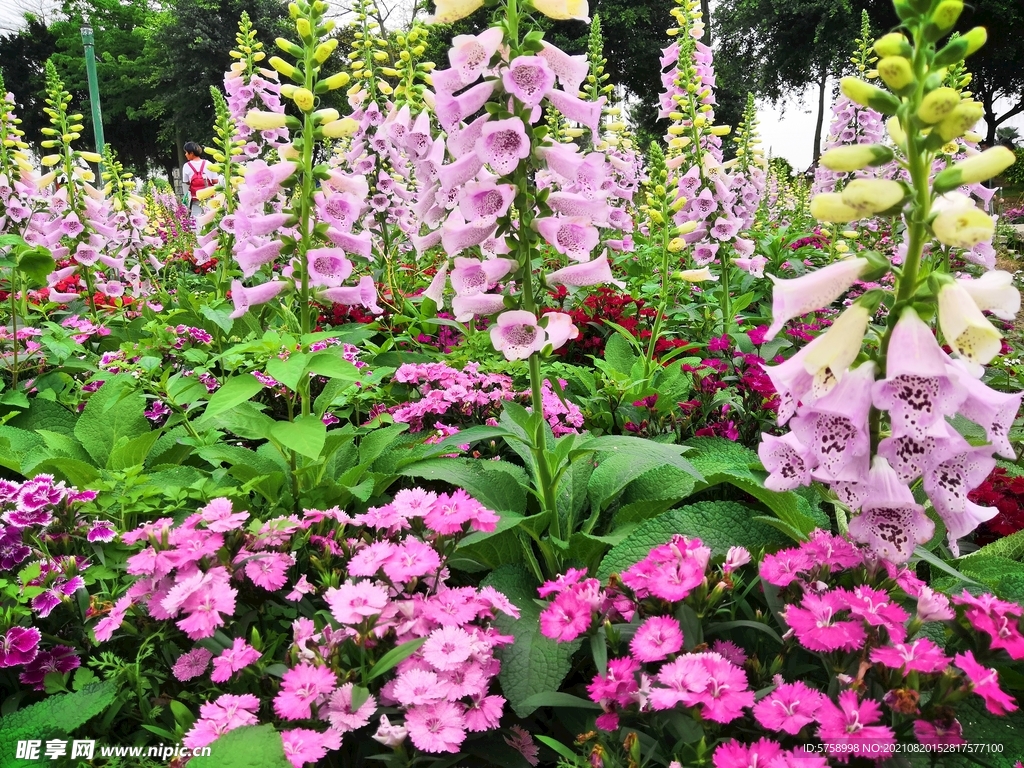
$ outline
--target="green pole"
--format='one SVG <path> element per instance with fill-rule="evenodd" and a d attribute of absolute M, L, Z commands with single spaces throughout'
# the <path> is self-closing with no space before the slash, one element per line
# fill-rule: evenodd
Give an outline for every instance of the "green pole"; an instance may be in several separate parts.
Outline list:
<path fill-rule="evenodd" d="M 102 156 L 105 146 L 102 118 L 99 97 L 98 82 L 94 49 L 94 36 L 92 26 L 82 26 L 81 31 L 85 56 L 91 110 L 94 132 L 96 152 Z M 102 179 L 103 167 L 101 162 L 98 166 L 97 187 L 102 188 Z"/>

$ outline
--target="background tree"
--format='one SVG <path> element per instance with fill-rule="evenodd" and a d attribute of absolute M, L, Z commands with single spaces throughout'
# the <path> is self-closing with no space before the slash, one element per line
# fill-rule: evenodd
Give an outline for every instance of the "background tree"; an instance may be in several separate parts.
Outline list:
<path fill-rule="evenodd" d="M 178 166 L 184 163 L 182 144 L 192 139 L 206 145 L 212 137 L 214 113 L 209 87 L 223 88 L 223 75 L 231 63 L 229 52 L 233 49 L 240 16 L 244 10 L 248 13 L 259 36 L 269 50 L 273 48 L 273 40 L 286 32 L 287 7 L 278 0 L 170 0 L 163 11 L 155 16 L 153 32 L 147 41 L 146 57 L 151 95 L 145 106 L 146 113 L 159 121 L 158 136 L 164 146 L 175 149 Z"/>

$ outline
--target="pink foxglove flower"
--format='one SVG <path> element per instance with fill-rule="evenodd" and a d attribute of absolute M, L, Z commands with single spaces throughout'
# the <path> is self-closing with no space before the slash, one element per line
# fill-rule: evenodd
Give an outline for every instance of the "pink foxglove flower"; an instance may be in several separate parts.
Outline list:
<path fill-rule="evenodd" d="M 499 217 L 505 215 L 515 195 L 515 187 L 510 184 L 498 184 L 488 181 L 470 181 L 465 184 L 461 191 L 459 202 L 459 208 L 466 221 L 473 221 L 477 219 L 489 217 Z"/>
<path fill-rule="evenodd" d="M 547 274 L 545 279 L 548 285 L 554 286 L 563 285 L 577 287 L 601 284 L 612 284 L 621 288 L 625 288 L 625 283 L 614 278 L 608 260 L 606 251 L 600 257 L 577 264 L 571 265 Z"/>
<path fill-rule="evenodd" d="M 772 312 L 772 322 L 765 339 L 771 341 L 789 320 L 828 306 L 851 287 L 871 267 L 867 259 L 851 258 L 839 261 L 798 278 L 785 280 L 769 275 L 774 284 Z"/>
<path fill-rule="evenodd" d="M 876 456 L 873 460 L 860 513 L 849 522 L 849 533 L 854 540 L 865 544 L 881 558 L 897 564 L 907 562 L 918 544 L 923 544 L 930 540 L 934 532 L 934 524 L 925 514 L 922 506 L 916 502 L 909 488 L 901 482 L 893 469 L 883 457 Z"/>
<path fill-rule="evenodd" d="M 319 297 L 331 302 L 349 305 L 356 305 L 364 307 L 374 314 L 382 314 L 383 310 L 377 303 L 377 289 L 372 277 L 364 274 L 356 286 L 348 286 L 327 288 L 319 292 Z"/>
<path fill-rule="evenodd" d="M 571 56 L 565 53 L 555 46 L 545 41 L 541 41 L 542 48 L 538 55 L 546 60 L 562 87 L 568 93 L 575 93 L 579 91 L 582 83 L 589 71 L 589 65 L 585 54 Z"/>
<path fill-rule="evenodd" d="M 600 236 L 598 231 L 587 217 L 556 217 L 536 218 L 533 223 L 535 228 L 556 251 L 563 254 L 576 261 L 583 262 L 588 260 L 593 249 L 597 246 Z"/>
<path fill-rule="evenodd" d="M 503 120 L 493 120 L 484 125 L 481 136 L 476 142 L 475 151 L 479 159 L 491 167 L 494 172 L 502 176 L 510 175 L 518 166 L 520 161 L 529 156 L 531 149 L 529 140 L 523 122 L 518 118 L 514 117 Z"/>
<path fill-rule="evenodd" d="M 351 275 L 353 268 L 352 262 L 345 256 L 344 251 L 338 248 L 317 248 L 307 251 L 307 263 L 310 285 L 321 287 L 339 287 Z"/>
<path fill-rule="evenodd" d="M 536 107 L 544 97 L 546 92 L 555 84 L 555 73 L 546 62 L 544 58 L 537 56 L 517 56 L 503 73 L 502 80 L 505 91 L 527 106 Z"/>
<path fill-rule="evenodd" d="M 452 300 L 452 310 L 456 320 L 460 322 L 467 322 L 476 317 L 488 316 L 502 311 L 505 307 L 504 296 L 500 294 L 479 293 L 466 296 L 455 296 Z"/>
<path fill-rule="evenodd" d="M 267 303 L 272 300 L 289 286 L 285 281 L 272 281 L 248 288 L 236 279 L 232 283 L 232 299 L 235 307 L 230 316 L 233 320 L 239 318 L 248 312 L 251 307 Z"/>
<path fill-rule="evenodd" d="M 504 38 L 503 30 L 498 26 L 488 28 L 477 36 L 461 35 L 452 38 L 452 47 L 447 54 L 452 68 L 458 73 L 462 86 L 470 85 L 477 80 L 500 46 Z"/>
<path fill-rule="evenodd" d="M 481 260 L 461 257 L 455 257 L 454 262 L 455 266 L 451 273 L 451 283 L 453 288 L 458 296 L 464 296 L 483 293 L 492 289 L 497 283 L 517 266 L 516 262 L 501 258 Z"/>
<path fill-rule="evenodd" d="M 798 439 L 795 433 L 788 432 L 780 437 L 763 433 L 758 448 L 758 457 L 770 475 L 764 481 L 766 488 L 780 492 L 811 484 L 811 472 L 818 462 L 813 452 Z"/>
<path fill-rule="evenodd" d="M 983 427 L 995 452 L 1004 457 L 1012 460 L 1017 457 L 1008 438 L 1008 433 L 1020 408 L 1024 392 L 1004 393 L 993 389 L 969 375 L 957 375 L 954 368 L 950 365 L 949 372 L 956 376 L 958 383 L 966 392 L 966 396 L 957 409 L 960 414 Z"/>
<path fill-rule="evenodd" d="M 501 313 L 489 330 L 493 346 L 497 350 L 502 352 L 507 360 L 526 360 L 531 354 L 543 350 L 546 340 L 546 335 L 533 314 L 524 310 L 512 310 Z"/>
<path fill-rule="evenodd" d="M 934 507 L 946 526 L 951 549 L 957 551 L 956 541 L 972 531 L 983 522 L 991 519 L 998 513 L 997 509 L 978 505 L 968 499 L 967 494 L 984 481 L 995 467 L 995 462 L 990 445 L 972 447 L 962 439 L 958 441 L 950 440 L 943 445 L 944 450 L 934 452 L 925 459 L 924 487 Z"/>

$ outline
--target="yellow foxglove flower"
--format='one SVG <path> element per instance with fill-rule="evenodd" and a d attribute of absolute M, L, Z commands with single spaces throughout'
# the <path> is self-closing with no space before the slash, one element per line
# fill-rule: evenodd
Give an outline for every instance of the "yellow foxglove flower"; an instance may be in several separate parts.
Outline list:
<path fill-rule="evenodd" d="M 895 116 L 886 121 L 886 125 L 887 133 L 896 145 L 902 148 L 906 148 L 906 135 L 900 123 L 899 118 Z"/>
<path fill-rule="evenodd" d="M 326 123 L 322 127 L 323 135 L 327 138 L 339 138 L 351 136 L 359 129 L 359 123 L 351 117 L 346 117 Z"/>
<path fill-rule="evenodd" d="M 692 283 L 711 281 L 718 281 L 718 276 L 712 274 L 709 267 L 704 267 L 699 269 L 684 270 L 675 273 L 675 277 L 681 280 Z"/>
<path fill-rule="evenodd" d="M 933 128 L 941 137 L 945 141 L 951 141 L 964 135 L 983 117 L 984 111 L 982 104 L 972 101 L 961 101 L 948 116 Z"/>
<path fill-rule="evenodd" d="M 961 161 L 941 171 L 934 180 L 935 191 L 941 194 L 967 184 L 982 182 L 997 176 L 1016 162 L 1016 154 L 1008 148 L 1000 145 L 988 149 L 978 154 Z"/>
<path fill-rule="evenodd" d="M 937 297 L 939 324 L 946 341 L 957 354 L 973 365 L 987 365 L 1001 350 L 1001 335 L 984 316 L 969 293 L 960 285 L 954 281 L 946 282 L 939 290 Z"/>
<path fill-rule="evenodd" d="M 887 56 L 880 61 L 877 66 L 878 74 L 888 87 L 895 91 L 900 91 L 913 82 L 914 76 L 910 61 L 902 56 Z"/>
<path fill-rule="evenodd" d="M 819 221 L 844 223 L 861 219 L 862 215 L 858 210 L 846 204 L 839 193 L 823 193 L 812 198 L 810 202 L 810 214 Z"/>
<path fill-rule="evenodd" d="M 813 388 L 822 390 L 819 395 L 825 394 L 835 380 L 840 380 L 855 360 L 860 352 L 872 313 L 860 303 L 854 303 L 839 316 L 822 337 L 826 340 L 808 347 L 803 362 L 805 370 L 814 378 Z"/>
<path fill-rule="evenodd" d="M 941 211 L 932 222 L 932 229 L 937 239 L 944 244 L 964 249 L 970 249 L 982 242 L 990 242 L 995 230 L 995 224 L 992 216 L 980 210 L 969 201 L 965 204 Z"/>
<path fill-rule="evenodd" d="M 351 80 L 350 75 L 346 72 L 340 72 L 320 81 L 317 85 L 316 90 L 321 93 L 337 89 L 348 85 Z"/>
<path fill-rule="evenodd" d="M 41 158 L 41 163 L 43 166 L 50 167 L 55 165 L 62 160 L 62 156 L 58 154 L 50 154 L 52 155 L 47 155 Z"/>
<path fill-rule="evenodd" d="M 710 133 L 716 136 L 724 136 L 728 135 L 731 131 L 731 126 L 725 125 L 719 126 L 714 126 L 710 128 Z"/>
<path fill-rule="evenodd" d="M 873 109 L 885 115 L 894 115 L 900 106 L 900 100 L 892 94 L 886 91 L 855 77 L 843 77 L 840 82 L 841 91 L 846 97 L 860 105 Z"/>
<path fill-rule="evenodd" d="M 483 5 L 483 0 L 437 0 L 433 17 L 428 19 L 428 23 L 441 23 L 450 24 L 470 15 Z"/>
<path fill-rule="evenodd" d="M 938 123 L 951 114 L 961 100 L 960 92 L 950 87 L 940 87 L 927 94 L 922 101 L 917 112 L 917 117 L 924 122 L 930 124 Z"/>
<path fill-rule="evenodd" d="M 845 204 L 865 214 L 876 214 L 890 209 L 899 204 L 906 195 L 905 189 L 899 182 L 883 179 L 854 179 L 843 190 L 841 194 L 842 199 Z"/>
<path fill-rule="evenodd" d="M 874 42 L 874 50 L 877 55 L 881 57 L 900 56 L 909 57 L 913 51 L 905 36 L 902 33 L 894 32 L 883 36 Z"/>
<path fill-rule="evenodd" d="M 698 225 L 698 221 L 687 221 L 676 227 L 675 230 L 676 234 L 680 236 L 690 234 L 696 230 Z M 685 204 L 685 199 L 681 197 L 684 201 Z"/>
<path fill-rule="evenodd" d="M 892 160 L 893 156 L 892 150 L 881 144 L 856 144 L 836 147 L 827 151 L 821 156 L 820 161 L 825 168 L 837 172 L 851 172 L 863 169 L 868 166 L 875 166 L 882 165 Z"/>
<path fill-rule="evenodd" d="M 274 70 L 283 75 L 290 78 L 297 78 L 298 74 L 298 70 L 292 65 L 280 58 L 281 57 L 274 56 L 269 59 L 269 63 Z"/>
<path fill-rule="evenodd" d="M 298 88 L 292 98 L 296 105 L 304 112 L 312 112 L 315 102 L 314 94 L 306 88 Z"/>
<path fill-rule="evenodd" d="M 315 111 L 312 115 L 315 121 L 320 124 L 324 124 L 339 119 L 340 115 L 336 109 L 330 108 L 326 108 Z"/>
<path fill-rule="evenodd" d="M 286 126 L 286 115 L 282 113 L 267 112 L 256 110 L 250 110 L 246 115 L 244 119 L 245 124 L 254 129 L 259 131 L 280 129 Z"/>
<path fill-rule="evenodd" d="M 987 30 L 983 27 L 974 27 L 962 36 L 962 37 L 968 41 L 968 47 L 965 56 L 970 56 L 987 43 Z"/>
<path fill-rule="evenodd" d="M 77 153 L 81 158 L 88 162 L 93 163 L 99 163 L 103 161 L 101 155 L 95 152 L 81 151 Z"/>
<path fill-rule="evenodd" d="M 36 181 L 36 185 L 37 189 L 42 190 L 49 186 L 53 183 L 56 178 L 56 171 L 50 171 L 50 172 L 39 177 Z"/>
<path fill-rule="evenodd" d="M 331 56 L 338 46 L 338 38 L 331 38 L 318 45 L 314 52 L 313 57 L 317 62 L 322 64 Z"/>
<path fill-rule="evenodd" d="M 676 237 L 668 242 L 668 251 L 671 253 L 677 253 L 685 249 L 686 245 L 685 240 L 680 237 Z"/>

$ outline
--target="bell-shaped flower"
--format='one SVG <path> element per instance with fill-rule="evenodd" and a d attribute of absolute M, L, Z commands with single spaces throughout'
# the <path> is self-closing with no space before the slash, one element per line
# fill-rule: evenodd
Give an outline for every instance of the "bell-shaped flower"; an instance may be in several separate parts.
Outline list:
<path fill-rule="evenodd" d="M 757 255 L 749 258 L 733 258 L 732 260 L 735 265 L 742 270 L 747 272 L 753 276 L 759 278 L 765 277 L 764 269 L 768 262 L 767 258 L 761 255 Z"/>
<path fill-rule="evenodd" d="M 483 5 L 483 0 L 435 0 L 435 14 L 429 18 L 428 23 L 451 24 L 470 15 Z"/>
<path fill-rule="evenodd" d="M 929 434 L 919 437 L 909 434 L 895 436 L 891 435 L 881 440 L 878 445 L 877 453 L 885 458 L 904 484 L 909 484 L 923 474 L 929 458 L 939 452 L 947 450 L 948 444 L 963 442 L 963 438 L 943 419 L 934 424 Z"/>
<path fill-rule="evenodd" d="M 812 343 L 781 363 L 773 366 L 761 365 L 770 380 L 779 397 L 777 413 L 777 423 L 782 426 L 796 413 L 797 405 L 804 400 L 809 401 L 813 384 L 813 376 L 807 372 L 804 362 Z"/>
<path fill-rule="evenodd" d="M 847 204 L 843 199 L 841 193 L 830 193 L 817 194 L 811 199 L 809 209 L 811 216 L 819 221 L 834 223 L 845 223 L 855 221 L 863 217 L 862 213 L 857 209 Z"/>
<path fill-rule="evenodd" d="M 377 305 L 377 293 L 376 286 L 372 278 L 368 276 L 363 276 L 357 286 L 327 288 L 317 293 L 318 299 L 322 301 L 347 305 L 359 305 L 369 310 L 374 314 L 382 314 L 384 310 Z"/>
<path fill-rule="evenodd" d="M 457 35 L 452 40 L 452 46 L 447 53 L 451 67 L 457 72 L 463 86 L 469 85 L 475 82 L 479 77 L 501 45 L 504 33 L 500 26 L 493 26 L 478 35 Z"/>
<path fill-rule="evenodd" d="M 281 162 L 274 165 L 269 165 L 260 158 L 245 166 L 245 174 L 243 182 L 238 192 L 239 202 L 244 206 L 250 206 L 261 205 L 271 200 L 281 192 L 283 183 L 293 175 L 297 168 L 297 164 L 293 162 Z"/>
<path fill-rule="evenodd" d="M 533 7 L 542 14 L 554 20 L 578 20 L 590 23 L 588 0 L 530 0 Z"/>
<path fill-rule="evenodd" d="M 947 207 L 940 204 L 943 198 L 948 198 L 959 193 L 948 193 L 936 201 L 934 208 L 940 211 L 931 224 L 935 237 L 943 244 L 964 249 L 971 249 L 979 243 L 990 241 L 994 235 L 995 223 L 993 217 L 977 208 L 969 198 L 965 202 L 953 203 Z"/>
<path fill-rule="evenodd" d="M 514 185 L 472 181 L 465 184 L 461 191 L 459 199 L 459 209 L 467 222 L 486 217 L 499 217 L 505 215 L 515 195 L 516 190 Z"/>
<path fill-rule="evenodd" d="M 851 181 L 845 186 L 841 194 L 843 203 L 857 211 L 862 215 L 873 215 L 887 211 L 895 207 L 904 199 L 907 193 L 904 185 L 899 182 L 891 180 L 874 178 L 870 179 L 859 178 Z"/>
<path fill-rule="evenodd" d="M 990 270 L 977 279 L 959 279 L 955 282 L 973 299 L 979 310 L 988 311 L 1002 320 L 1013 321 L 1020 310 L 1021 299 L 1019 290 L 1013 286 L 1013 276 L 1008 272 L 1001 270 Z"/>
<path fill-rule="evenodd" d="M 274 262 L 279 255 L 284 243 L 278 239 L 258 246 L 248 242 L 236 243 L 234 258 L 241 270 L 244 277 L 252 277 L 263 266 Z"/>
<path fill-rule="evenodd" d="M 308 269 L 309 285 L 317 287 L 336 287 L 341 285 L 351 274 L 353 266 L 350 260 L 345 256 L 345 252 L 338 248 L 317 248 L 308 250 L 306 255 Z"/>
<path fill-rule="evenodd" d="M 997 509 L 977 506 L 967 499 L 968 493 L 982 483 L 995 467 L 995 460 L 992 454 L 993 447 L 989 445 L 973 447 L 964 439 L 947 441 L 941 451 L 933 453 L 927 458 L 923 478 L 923 486 L 936 511 L 944 522 L 951 547 L 955 547 L 955 542 L 975 529 L 980 523 L 990 519 L 997 513 Z"/>
<path fill-rule="evenodd" d="M 772 313 L 772 323 L 765 336 L 767 341 L 772 340 L 789 320 L 828 306 L 850 288 L 870 267 L 867 259 L 851 258 L 839 261 L 795 279 L 780 279 L 769 273 L 768 277 L 774 282 Z"/>
<path fill-rule="evenodd" d="M 553 212 L 570 217 L 586 217 L 594 223 L 599 225 L 607 222 L 611 209 L 603 197 L 595 198 L 589 198 L 585 196 L 568 192 L 556 191 L 549 195 L 547 202 Z"/>
<path fill-rule="evenodd" d="M 491 118 L 490 114 L 484 113 L 468 124 L 461 124 L 450 130 L 445 143 L 451 156 L 457 160 L 475 152 L 476 142 L 482 134 L 483 127 Z"/>
<path fill-rule="evenodd" d="M 435 114 L 440 125 L 447 131 L 455 127 L 459 122 L 467 119 L 481 109 L 493 93 L 496 86 L 496 81 L 484 81 L 463 92 L 458 97 L 443 92 L 436 95 L 435 106 Z"/>
<path fill-rule="evenodd" d="M 730 240 L 736 236 L 739 231 L 742 222 L 738 219 L 726 216 L 717 218 L 710 230 L 710 234 L 717 239 L 721 241 Z"/>
<path fill-rule="evenodd" d="M 491 289 L 506 275 L 519 265 L 514 260 L 498 258 L 483 260 L 470 258 L 456 257 L 454 261 L 455 266 L 451 273 L 451 284 L 457 295 L 462 296 L 483 293 Z"/>
<path fill-rule="evenodd" d="M 483 126 L 481 137 L 477 140 L 475 148 L 476 155 L 496 173 L 503 176 L 511 174 L 518 166 L 520 161 L 529 156 L 531 150 L 529 138 L 525 131 L 525 127 L 521 119 L 515 117 L 502 120 L 492 120 Z"/>
<path fill-rule="evenodd" d="M 812 405 L 801 406 L 791 424 L 791 429 L 803 445 L 807 446 L 816 459 L 815 478 L 828 481 L 862 482 L 867 473 L 870 453 L 870 439 L 868 417 L 871 407 L 871 386 L 874 381 L 875 365 L 870 361 L 850 371 L 825 395 L 816 399 Z"/>
<path fill-rule="evenodd" d="M 571 56 L 546 41 L 542 41 L 539 56 L 545 59 L 556 76 L 564 91 L 571 94 L 578 93 L 582 83 L 589 73 L 589 64 L 585 54 Z"/>
<path fill-rule="evenodd" d="M 699 266 L 705 266 L 711 264 L 715 259 L 720 246 L 718 243 L 708 242 L 701 242 L 694 246 L 692 253 L 693 260 Z"/>
<path fill-rule="evenodd" d="M 883 457 L 875 457 L 864 490 L 865 494 L 860 513 L 849 521 L 849 534 L 855 541 L 865 544 L 880 558 L 895 564 L 900 564 L 908 561 L 917 545 L 927 543 L 934 534 L 934 524 L 925 514 L 922 506 L 917 504 L 910 489 L 901 483 L 896 474 Z"/>
<path fill-rule="evenodd" d="M 567 341 L 578 338 L 579 333 L 578 328 L 574 325 L 570 315 L 559 312 L 549 312 L 544 315 L 542 320 L 547 337 L 547 343 L 551 345 L 552 350 L 556 350 L 562 347 Z"/>
<path fill-rule="evenodd" d="M 567 119 L 585 126 L 590 129 L 595 142 L 598 140 L 600 121 L 603 106 L 607 98 L 603 96 L 596 101 L 588 101 L 554 88 L 550 88 L 545 95 L 549 103 L 553 106 Z"/>
<path fill-rule="evenodd" d="M 497 227 L 496 217 L 485 217 L 466 223 L 459 210 L 454 210 L 448 217 L 443 225 L 441 238 L 442 246 L 448 255 L 453 256 L 470 247 L 478 245 L 491 236 Z"/>
<path fill-rule="evenodd" d="M 507 361 L 527 359 L 530 355 L 543 349 L 547 340 L 545 330 L 539 326 L 536 316 L 526 310 L 510 310 L 501 313 L 490 327 L 489 331 L 492 343 L 495 349 L 503 353 Z"/>
<path fill-rule="evenodd" d="M 939 325 L 946 341 L 955 353 L 972 365 L 982 366 L 988 363 L 1000 352 L 1002 336 L 985 317 L 967 290 L 959 282 L 949 280 L 941 285 L 937 295 Z"/>
<path fill-rule="evenodd" d="M 238 319 L 247 313 L 251 307 L 267 303 L 271 301 L 289 286 L 289 282 L 275 280 L 255 286 L 246 288 L 239 280 L 232 280 L 231 297 L 234 304 L 234 311 L 229 315 L 233 319 Z"/>
<path fill-rule="evenodd" d="M 514 59 L 505 70 L 502 77 L 502 81 L 505 91 L 527 106 L 534 107 L 539 104 L 548 90 L 554 86 L 555 80 L 555 74 L 543 57 L 535 56 L 519 56 Z"/>
<path fill-rule="evenodd" d="M 811 472 L 818 462 L 812 452 L 798 440 L 795 434 L 789 432 L 779 437 L 763 432 L 758 449 L 759 459 L 769 473 L 764 482 L 765 487 L 776 492 L 788 491 L 798 487 L 810 485 L 812 479 Z"/>
<path fill-rule="evenodd" d="M 448 272 L 448 261 L 444 261 L 436 272 L 427 289 L 423 292 L 422 297 L 431 299 L 439 310 L 443 305 L 443 298 Z"/>
<path fill-rule="evenodd" d="M 711 272 L 709 267 L 706 266 L 698 269 L 683 270 L 675 273 L 673 276 L 685 282 L 694 283 L 710 281 L 717 282 L 720 278 Z"/>
<path fill-rule="evenodd" d="M 932 432 L 933 425 L 948 415 L 952 415 L 966 396 L 966 391 L 959 381 L 959 377 L 947 363 L 948 359 L 939 346 L 930 328 L 923 322 L 911 307 L 904 309 L 892 333 L 886 360 L 886 378 L 875 383 L 872 394 L 875 407 L 888 412 L 894 436 L 911 435 L 919 439 Z"/>
<path fill-rule="evenodd" d="M 452 301 L 452 309 L 455 319 L 459 322 L 467 322 L 476 317 L 483 317 L 492 315 L 505 309 L 504 296 L 500 294 L 477 293 L 469 295 L 456 295 Z"/>
<path fill-rule="evenodd" d="M 1007 393 L 994 390 L 969 374 L 960 374 L 957 379 L 967 394 L 957 410 L 961 415 L 984 428 L 988 439 L 996 453 L 1011 460 L 1017 459 L 1009 440 L 1008 433 L 1020 409 L 1024 392 Z"/>
<path fill-rule="evenodd" d="M 329 226 L 326 234 L 333 244 L 344 250 L 346 253 L 358 255 L 368 260 L 372 260 L 372 243 L 371 234 L 368 230 L 358 233 L 344 232 Z"/>
<path fill-rule="evenodd" d="M 432 146 L 433 139 L 431 133 L 429 112 L 425 110 L 417 115 L 410 128 L 406 133 L 403 140 L 404 147 L 410 154 L 415 159 L 424 157 Z"/>
<path fill-rule="evenodd" d="M 438 172 L 438 180 L 443 190 L 455 190 L 475 178 L 483 167 L 483 160 L 475 152 L 463 156 L 452 163 L 441 166 Z"/>
<path fill-rule="evenodd" d="M 556 251 L 576 261 L 587 261 L 593 249 L 597 246 L 601 234 L 586 217 L 555 217 L 534 218 L 533 226 Z"/>
<path fill-rule="evenodd" d="M 624 288 L 626 284 L 613 278 L 606 251 L 601 256 L 593 260 L 569 266 L 548 274 L 545 279 L 548 285 L 555 286 L 562 285 L 578 287 L 600 284 L 613 284 L 620 288 Z"/>
<path fill-rule="evenodd" d="M 831 390 L 834 382 L 841 379 L 860 352 L 865 334 L 872 314 L 871 310 L 860 302 L 856 302 L 843 312 L 826 332 L 808 346 L 808 352 L 804 359 L 805 370 L 814 378 L 813 390 L 816 397 L 821 397 Z"/>

